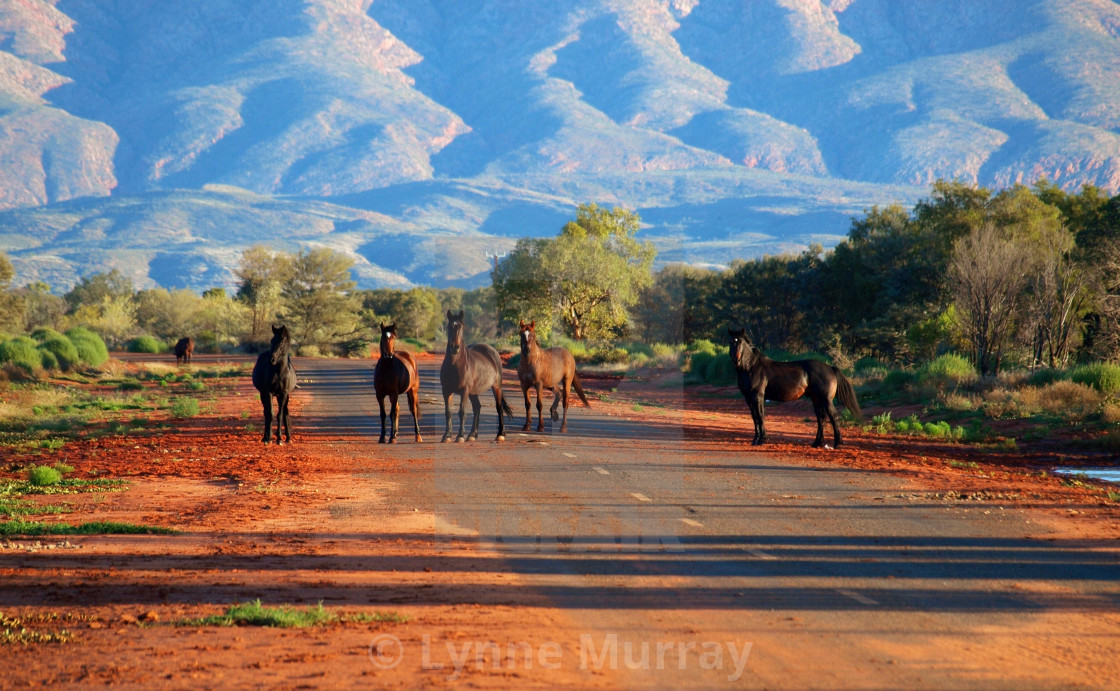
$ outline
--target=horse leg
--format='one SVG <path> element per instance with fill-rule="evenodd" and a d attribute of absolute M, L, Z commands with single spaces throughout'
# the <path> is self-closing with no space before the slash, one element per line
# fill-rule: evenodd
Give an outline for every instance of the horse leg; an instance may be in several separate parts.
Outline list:
<path fill-rule="evenodd" d="M 377 395 L 380 414 L 381 430 L 378 443 L 382 444 L 386 443 L 386 422 L 385 395 Z"/>
<path fill-rule="evenodd" d="M 565 433 L 567 430 L 567 415 L 569 403 L 570 380 L 564 380 L 560 385 L 557 394 L 557 401 L 561 400 L 561 392 L 562 396 L 563 415 L 562 417 L 560 431 Z"/>
<path fill-rule="evenodd" d="M 763 407 L 764 403 L 764 398 L 762 394 L 754 396 L 746 396 L 747 401 L 751 414 L 754 425 L 754 438 L 752 444 L 756 446 L 761 445 L 765 442 L 764 411 Z"/>
<path fill-rule="evenodd" d="M 264 433 L 262 439 L 262 443 L 269 443 L 271 435 L 272 407 L 271 394 L 267 391 L 260 391 L 260 398 L 263 407 L 264 423 Z"/>
<path fill-rule="evenodd" d="M 464 430 L 465 424 L 466 406 L 469 396 L 465 390 L 460 396 L 459 419 L 459 428 L 456 442 L 463 442 L 465 439 Z"/>
<path fill-rule="evenodd" d="M 837 420 L 837 410 L 830 399 L 827 403 L 826 411 L 834 433 L 834 448 L 839 448 L 841 445 L 841 436 Z"/>
<path fill-rule="evenodd" d="M 530 430 L 531 422 L 531 404 L 529 392 L 530 384 L 522 381 L 521 386 L 523 392 L 526 414 L 526 419 L 522 431 L 528 432 Z"/>
<path fill-rule="evenodd" d="M 502 405 L 502 394 L 499 386 L 494 386 L 493 389 L 498 417 L 498 432 L 495 441 L 501 441 L 505 440 L 504 431 L 504 421 Z"/>
<path fill-rule="evenodd" d="M 391 434 L 389 443 L 395 443 L 399 432 L 399 405 L 398 407 L 399 394 L 391 394 L 390 397 L 391 408 L 390 412 L 391 428 Z"/>
<path fill-rule="evenodd" d="M 446 422 L 445 429 L 445 433 L 440 442 L 445 443 L 450 440 L 452 432 L 451 423 L 452 425 L 451 400 L 452 394 L 445 394 L 444 398 L 445 400 L 445 418 Z"/>
<path fill-rule="evenodd" d="M 535 386 L 537 399 L 536 404 L 538 419 L 537 432 L 544 432 L 543 418 L 542 385 L 539 381 Z"/>
<path fill-rule="evenodd" d="M 469 398 L 472 406 L 473 416 L 471 431 L 466 441 L 473 441 L 477 439 L 480 422 L 481 404 L 479 396 L 476 394 L 470 394 Z"/>
<path fill-rule="evenodd" d="M 415 388 L 408 391 L 408 400 L 410 411 L 412 414 L 414 421 L 415 442 L 423 442 L 418 422 L 419 416 L 419 407 L 418 392 Z"/>
<path fill-rule="evenodd" d="M 289 410 L 290 394 L 286 394 L 284 404 L 284 422 L 286 441 L 291 444 L 292 440 L 290 429 L 290 417 Z"/>
<path fill-rule="evenodd" d="M 812 448 L 819 448 L 824 445 L 823 438 L 823 423 L 825 416 L 824 405 L 818 401 L 813 401 L 813 406 L 817 424 L 817 430 L 815 438 L 812 444 Z"/>
<path fill-rule="evenodd" d="M 561 385 L 551 387 L 550 390 L 554 396 L 554 401 L 550 409 L 550 416 L 553 422 L 561 419 L 557 411 L 557 410 L 561 402 L 560 391 Z"/>

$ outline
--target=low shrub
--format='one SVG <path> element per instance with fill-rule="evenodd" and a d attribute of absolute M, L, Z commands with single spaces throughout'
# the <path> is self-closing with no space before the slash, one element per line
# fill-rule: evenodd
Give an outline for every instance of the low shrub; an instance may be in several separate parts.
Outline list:
<path fill-rule="evenodd" d="M 29 335 L 32 339 L 41 344 L 51 339 L 63 337 L 63 335 L 54 329 L 47 327 L 39 327 L 32 331 Z"/>
<path fill-rule="evenodd" d="M 22 370 L 27 374 L 31 374 L 42 367 L 43 358 L 38 349 L 38 343 L 29 337 L 21 336 L 0 343 L 0 364 L 10 364 Z"/>
<path fill-rule="evenodd" d="M 166 348 L 166 344 L 151 336 L 145 335 L 134 338 L 127 343 L 126 350 L 131 353 L 136 353 L 159 354 L 165 352 Z"/>
<path fill-rule="evenodd" d="M 60 369 L 60 364 L 58 359 L 52 352 L 40 348 L 38 351 L 40 357 L 40 361 L 42 369 L 50 371 Z"/>
<path fill-rule="evenodd" d="M 70 370 L 79 366 L 82 360 L 76 347 L 68 338 L 56 332 L 57 335 L 51 336 L 42 341 L 39 350 L 53 355 L 57 362 L 57 366 L 65 370 Z"/>
<path fill-rule="evenodd" d="M 1040 387 L 1044 387 L 1057 381 L 1068 379 L 1068 373 L 1058 369 L 1044 368 L 1031 372 L 1027 379 L 1027 384 L 1031 386 Z"/>
<path fill-rule="evenodd" d="M 173 401 L 171 408 L 171 416 L 177 418 L 190 418 L 198 415 L 200 411 L 199 402 L 193 398 L 178 398 Z"/>
<path fill-rule="evenodd" d="M 27 475 L 29 484 L 37 487 L 52 486 L 57 484 L 62 481 L 62 476 L 60 472 L 54 468 L 47 466 L 33 466 L 27 469 Z"/>
<path fill-rule="evenodd" d="M 931 384 L 939 388 L 946 388 L 971 382 L 977 378 L 977 373 L 971 362 L 962 356 L 951 353 L 946 353 L 925 364 L 917 371 L 916 376 L 917 381 L 922 384 Z"/>
<path fill-rule="evenodd" d="M 1072 381 L 1057 381 L 1041 390 L 1039 395 L 1041 408 L 1046 412 L 1057 416 L 1069 421 L 1080 421 L 1098 409 L 1102 402 L 1102 394 L 1088 385 Z"/>
<path fill-rule="evenodd" d="M 912 371 L 899 369 L 895 369 L 888 372 L 883 378 L 879 386 L 880 392 L 885 395 L 890 395 L 900 393 L 904 391 L 912 385 L 916 380 L 916 376 Z"/>
<path fill-rule="evenodd" d="M 593 351 L 590 356 L 589 362 L 596 365 L 609 364 L 623 364 L 628 362 L 630 358 L 630 354 L 623 348 L 613 347 L 615 348 L 600 348 Z"/>
<path fill-rule="evenodd" d="M 75 347 L 82 362 L 92 367 L 99 367 L 109 359 L 108 350 L 103 340 L 95 333 L 82 327 L 76 327 L 67 331 L 65 335 Z"/>
<path fill-rule="evenodd" d="M 1105 395 L 1113 395 L 1120 391 L 1120 366 L 1109 363 L 1093 363 L 1080 366 L 1071 371 L 1069 377 L 1074 382 L 1088 386 Z"/>

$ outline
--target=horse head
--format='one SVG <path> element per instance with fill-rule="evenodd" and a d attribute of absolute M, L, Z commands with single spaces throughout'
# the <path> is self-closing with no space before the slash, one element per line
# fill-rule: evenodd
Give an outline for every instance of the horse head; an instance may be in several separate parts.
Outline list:
<path fill-rule="evenodd" d="M 394 357 L 396 333 L 395 322 L 388 325 L 380 323 L 381 334 L 380 343 L 380 354 L 382 358 L 390 358 Z"/>
<path fill-rule="evenodd" d="M 754 347 L 744 329 L 735 330 L 728 327 L 729 345 L 729 354 L 732 361 L 735 366 L 741 368 L 749 367 L 750 357 L 745 364 L 743 359 L 754 351 Z"/>
<path fill-rule="evenodd" d="M 535 331 L 535 320 L 527 324 L 522 320 L 519 321 L 520 343 L 522 355 L 527 356 L 533 346 L 537 341 Z"/>
<path fill-rule="evenodd" d="M 278 367 L 283 365 L 289 354 L 290 348 L 290 335 L 286 325 L 277 326 L 273 325 L 272 330 L 274 334 L 270 344 L 271 360 L 272 365 Z"/>
<path fill-rule="evenodd" d="M 463 346 L 463 329 L 464 311 L 461 310 L 456 316 L 449 309 L 446 315 L 448 320 L 447 327 L 447 353 L 453 356 L 457 356 L 460 352 Z"/>

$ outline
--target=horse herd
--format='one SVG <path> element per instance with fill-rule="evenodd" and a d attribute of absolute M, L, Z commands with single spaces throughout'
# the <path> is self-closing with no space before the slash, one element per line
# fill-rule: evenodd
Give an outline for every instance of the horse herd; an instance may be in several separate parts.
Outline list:
<path fill-rule="evenodd" d="M 824 447 L 824 419 L 829 419 L 835 448 L 842 444 L 833 398 L 837 398 L 858 420 L 861 414 L 853 386 L 838 368 L 814 359 L 785 362 L 770 360 L 749 339 L 744 330 L 728 329 L 730 357 L 737 373 L 738 386 L 749 407 L 754 425 L 754 446 L 766 443 L 764 401 L 792 401 L 806 394 L 812 403 L 818 424 L 813 448 Z M 439 375 L 445 411 L 445 431 L 441 442 L 452 440 L 452 397 L 460 396 L 457 443 L 477 439 L 481 408 L 480 396 L 488 390 L 493 394 L 498 417 L 497 442 L 505 439 L 505 416 L 514 416 L 502 393 L 502 364 L 498 352 L 488 344 L 464 344 L 464 312 L 454 313 L 448 310 L 446 327 L 447 343 Z M 586 407 L 591 407 L 580 383 L 572 354 L 563 347 L 542 348 L 536 339 L 535 322 L 519 322 L 521 355 L 518 365 L 518 376 L 524 398 L 526 417 L 522 431 L 529 431 L 532 419 L 530 389 L 536 389 L 537 431 L 544 431 L 542 389 L 553 391 L 554 400 L 550 410 L 552 421 L 561 420 L 560 432 L 566 432 L 570 389 L 574 390 Z M 413 418 L 415 441 L 420 443 L 419 372 L 412 354 L 396 348 L 396 325 L 380 323 L 380 356 L 374 369 L 374 387 L 380 410 L 381 428 L 379 443 L 396 443 L 399 427 L 398 397 L 406 395 Z M 272 398 L 276 398 L 275 435 L 277 443 L 291 440 L 288 409 L 290 395 L 298 383 L 292 362 L 290 334 L 286 326 L 274 326 L 269 352 L 260 353 L 251 375 L 254 386 L 259 390 L 264 414 L 264 443 L 270 443 L 273 418 Z M 474 418 L 469 433 L 464 434 L 466 401 L 471 403 Z M 388 429 L 386 425 L 386 397 L 390 404 Z M 186 346 L 184 338 L 187 363 L 192 349 Z M 562 415 L 556 410 L 563 405 Z"/>

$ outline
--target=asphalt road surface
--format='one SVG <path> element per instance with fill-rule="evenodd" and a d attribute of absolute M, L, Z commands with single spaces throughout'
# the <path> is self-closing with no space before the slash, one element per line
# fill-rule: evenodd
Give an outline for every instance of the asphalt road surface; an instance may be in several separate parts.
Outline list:
<path fill-rule="evenodd" d="M 1115 688 L 1115 654 L 1120 651 L 1120 552 L 1115 544 L 1058 537 L 1029 509 L 985 503 L 943 502 L 912 491 L 905 478 L 828 465 L 826 453 L 806 452 L 804 462 L 777 461 L 749 447 L 689 440 L 679 415 L 667 408 L 636 422 L 573 405 L 567 432 L 521 433 L 521 392 L 508 382 L 505 393 L 517 415 L 504 443 L 495 444 L 496 420 L 492 396 L 485 395 L 478 442 L 439 444 L 444 422 L 437 362 L 422 362 L 423 445 L 412 443 L 410 417 L 402 399 L 401 442 L 387 452 L 426 462 L 401 479 L 392 502 L 436 514 L 442 541 L 477 540 L 496 555 L 485 566 L 512 578 L 498 602 L 512 606 L 543 601 L 563 612 L 569 628 L 564 634 L 582 656 L 564 663 L 615 668 L 626 685 L 643 688 Z M 302 360 L 299 373 L 313 399 L 299 424 L 304 436 L 360 432 L 375 442 L 379 429 L 369 362 Z M 504 647 L 501 631 L 492 640 Z"/>

